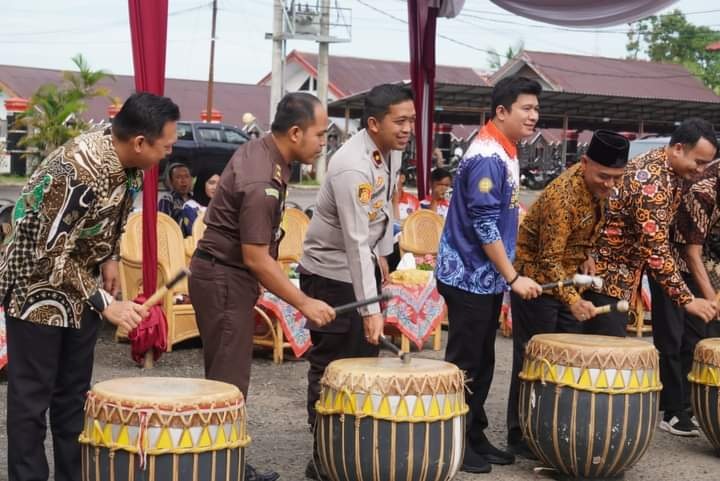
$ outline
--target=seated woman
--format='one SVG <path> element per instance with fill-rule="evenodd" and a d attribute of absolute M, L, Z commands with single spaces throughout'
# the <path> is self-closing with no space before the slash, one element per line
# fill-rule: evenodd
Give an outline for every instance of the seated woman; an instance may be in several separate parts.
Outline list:
<path fill-rule="evenodd" d="M 446 217 L 449 205 L 448 192 L 452 185 L 452 174 L 447 170 L 443 168 L 435 168 L 431 173 L 430 198 L 420 202 L 420 208 L 429 209 L 435 212 L 444 218 Z"/>
<path fill-rule="evenodd" d="M 205 210 L 215 194 L 220 177 L 220 173 L 217 169 L 205 168 L 198 174 L 193 191 L 193 197 L 184 203 L 180 219 L 180 226 L 184 237 L 189 237 L 192 233 L 193 225 L 199 214 Z"/>

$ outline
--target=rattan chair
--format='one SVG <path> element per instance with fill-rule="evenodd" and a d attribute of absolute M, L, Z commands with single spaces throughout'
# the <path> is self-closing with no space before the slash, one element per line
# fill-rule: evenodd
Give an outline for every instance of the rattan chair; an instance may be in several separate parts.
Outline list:
<path fill-rule="evenodd" d="M 293 263 L 299 262 L 302 256 L 304 239 L 309 225 L 310 220 L 305 213 L 298 208 L 286 208 L 281 225 L 285 233 L 283 238 L 280 243 L 278 254 L 278 261 L 286 267 Z"/>

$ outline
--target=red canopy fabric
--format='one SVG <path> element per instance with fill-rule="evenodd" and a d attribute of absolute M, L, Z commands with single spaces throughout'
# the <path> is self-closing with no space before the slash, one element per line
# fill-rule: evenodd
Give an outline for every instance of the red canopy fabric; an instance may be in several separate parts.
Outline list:
<path fill-rule="evenodd" d="M 136 92 L 148 92 L 159 95 L 164 95 L 168 11 L 168 0 L 128 0 L 132 43 L 135 85 Z M 158 167 L 156 166 L 145 172 L 143 190 L 143 288 L 145 297 L 151 296 L 157 286 L 157 201 Z M 162 313 L 159 307 L 155 307 L 152 314 L 146 319 L 147 323 L 155 324 Z M 157 335 L 162 329 L 149 329 L 145 326 L 140 331 Z M 154 343 L 144 339 L 138 340 L 150 346 Z M 143 336 L 138 332 L 133 337 L 137 339 Z M 159 356 L 157 349 L 154 355 Z M 137 350 L 134 344 L 133 351 Z"/>
<path fill-rule="evenodd" d="M 417 174 L 417 183 L 418 197 L 422 200 L 426 198 L 429 191 L 429 173 L 433 139 L 435 68 L 435 53 L 436 25 L 438 13 L 438 8 L 433 0 L 418 0 L 414 2 L 408 2 L 411 76 L 416 114 L 415 131 L 415 155 Z"/>

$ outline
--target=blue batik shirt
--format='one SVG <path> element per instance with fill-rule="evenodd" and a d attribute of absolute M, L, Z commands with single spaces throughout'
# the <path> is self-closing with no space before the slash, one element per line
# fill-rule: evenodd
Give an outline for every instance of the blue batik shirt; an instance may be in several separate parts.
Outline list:
<path fill-rule="evenodd" d="M 519 169 L 516 147 L 491 121 L 485 125 L 469 148 L 459 166 L 454 180 L 453 193 L 440 243 L 435 277 L 444 284 L 476 294 L 498 294 L 508 289 L 507 283 L 485 253 L 482 246 L 501 240 L 510 261 L 514 260 L 518 224 L 519 202 Z"/>

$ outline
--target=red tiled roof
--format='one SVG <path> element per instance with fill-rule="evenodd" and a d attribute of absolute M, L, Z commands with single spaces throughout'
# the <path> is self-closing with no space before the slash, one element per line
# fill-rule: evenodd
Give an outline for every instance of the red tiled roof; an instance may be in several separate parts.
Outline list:
<path fill-rule="evenodd" d="M 720 41 L 716 41 L 706 46 L 706 50 L 711 51 L 720 51 Z"/>
<path fill-rule="evenodd" d="M 574 93 L 640 98 L 706 102 L 719 102 L 720 98 L 681 65 L 646 61 L 529 51 L 523 51 L 520 55 L 504 66 L 493 76 L 493 80 L 500 78 L 509 70 L 517 66 L 517 62 L 524 62 L 536 71 L 541 78 L 553 86 L 553 90 Z"/>
<path fill-rule="evenodd" d="M 219 110 L 223 113 L 225 123 L 242 125 L 242 115 L 246 112 L 250 112 L 257 118 L 261 128 L 267 128 L 269 124 L 270 87 L 265 86 L 219 82 L 215 82 L 213 108 Z M 28 98 L 43 84 L 61 82 L 63 71 L 47 69 L 0 65 L 0 87 L 11 95 Z M 179 105 L 183 120 L 200 120 L 200 112 L 206 108 L 207 92 L 207 81 L 176 79 L 166 79 L 165 94 L 170 97 Z M 124 75 L 116 75 L 114 81 L 110 79 L 104 81 L 100 84 L 110 88 L 112 97 L 127 98 L 134 90 L 134 80 L 132 76 Z M 88 111 L 83 114 L 84 118 L 97 120 L 107 118 L 106 108 L 111 104 L 107 98 L 95 98 L 88 102 Z"/>
<path fill-rule="evenodd" d="M 331 55 L 329 59 L 329 66 L 330 88 L 336 97 L 340 98 L 369 90 L 376 85 L 384 83 L 393 83 L 410 79 L 410 73 L 409 62 L 393 61 Z M 438 66 L 436 72 L 436 81 L 464 85 L 488 85 L 488 75 L 468 67 Z M 295 61 L 302 65 L 314 76 L 317 72 L 317 54 L 313 53 L 301 52 L 295 50 L 288 54 L 287 62 Z M 267 75 L 259 83 L 267 82 L 271 75 Z"/>

